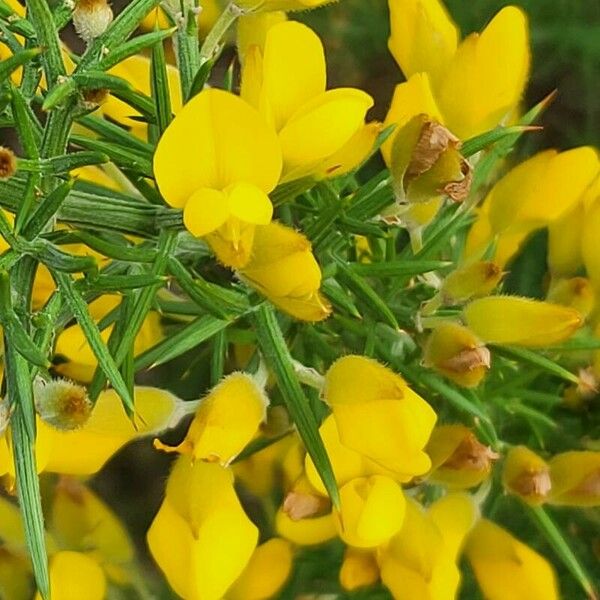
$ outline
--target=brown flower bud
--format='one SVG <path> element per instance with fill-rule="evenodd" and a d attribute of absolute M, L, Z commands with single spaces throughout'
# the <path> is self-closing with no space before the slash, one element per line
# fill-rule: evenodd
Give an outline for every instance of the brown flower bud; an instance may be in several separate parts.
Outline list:
<path fill-rule="evenodd" d="M 0 146 L 0 180 L 4 180 L 9 178 L 13 176 L 17 169 L 17 162 L 16 157 L 13 151 L 6 147 Z"/>
<path fill-rule="evenodd" d="M 552 487 L 549 467 L 543 459 L 525 446 L 515 446 L 509 451 L 504 464 L 503 475 L 503 485 L 508 492 L 517 495 L 530 504 L 539 504 L 545 501 Z"/>
<path fill-rule="evenodd" d="M 494 460 L 498 459 L 499 455 L 486 446 L 482 444 L 468 428 L 462 425 L 442 425 L 434 429 L 426 450 L 431 459 L 432 469 L 428 477 L 431 481 L 445 485 L 455 489 L 463 489 L 473 487 L 480 484 L 489 476 Z"/>

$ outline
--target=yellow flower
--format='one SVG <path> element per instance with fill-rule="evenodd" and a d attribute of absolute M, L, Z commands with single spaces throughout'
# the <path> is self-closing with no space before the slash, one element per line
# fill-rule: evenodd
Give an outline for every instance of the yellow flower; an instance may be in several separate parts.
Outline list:
<path fill-rule="evenodd" d="M 239 7 L 249 11 L 295 11 L 311 9 L 327 4 L 335 2 L 337 0 L 237 0 L 236 3 Z"/>
<path fill-rule="evenodd" d="M 457 268 L 444 279 L 441 292 L 445 304 L 453 305 L 462 303 L 476 297 L 489 295 L 496 287 L 500 282 L 504 274 L 500 266 L 491 261 L 477 261 Z"/>
<path fill-rule="evenodd" d="M 469 329 L 453 322 L 443 322 L 435 327 L 429 337 L 425 346 L 423 362 L 425 366 L 432 367 L 457 384 L 466 387 L 476 387 L 485 376 L 490 366 L 490 352 Z"/>
<path fill-rule="evenodd" d="M 588 451 L 571 451 L 556 455 L 549 462 L 552 487 L 548 502 L 554 504 L 572 506 L 600 506 L 600 452 Z"/>
<path fill-rule="evenodd" d="M 238 56 L 242 64 L 248 51 L 253 46 L 264 48 L 267 34 L 271 27 L 288 19 L 285 12 L 281 11 L 271 11 L 273 12 L 255 13 L 251 13 L 240 16 L 237 21 L 237 33 L 236 38 Z"/>
<path fill-rule="evenodd" d="M 85 553 L 103 568 L 108 578 L 119 584 L 125 583 L 131 579 L 131 564 L 134 559 L 134 548 L 123 525 L 107 506 L 94 494 L 80 482 L 73 478 L 62 477 L 56 486 L 49 519 L 50 529 L 60 546 Z"/>
<path fill-rule="evenodd" d="M 317 35 L 307 27 L 297 22 L 288 21 L 273 25 L 266 33 L 263 49 L 256 45 L 247 48 L 242 75 L 242 97 L 258 109 L 277 134 L 281 145 L 283 160 L 282 182 L 319 173 L 325 162 L 330 175 L 340 174 L 360 163 L 370 148 L 366 149 L 365 155 L 356 157 L 355 138 L 364 128 L 365 114 L 374 102 L 368 94 L 353 88 L 340 88 L 326 91 L 326 67 L 323 47 Z M 335 155 L 340 169 L 329 162 Z"/>
<path fill-rule="evenodd" d="M 342 444 L 368 458 L 387 470 L 392 471 L 397 478 L 406 481 L 429 470 L 430 460 L 423 450 L 428 440 L 436 420 L 435 412 L 422 398 L 412 391 L 401 377 L 372 359 L 360 356 L 346 356 L 335 362 L 327 372 L 324 396 L 334 415 Z"/>
<path fill-rule="evenodd" d="M 275 222 L 256 228 L 252 256 L 246 266 L 239 270 L 242 280 L 258 290 L 283 311 L 300 320 L 309 321 L 319 321 L 325 319 L 330 313 L 330 308 L 319 292 L 321 281 L 321 270 L 312 253 L 310 242 L 300 233 L 289 227 Z"/>
<path fill-rule="evenodd" d="M 60 551 L 53 556 L 50 561 L 50 588 L 53 600 L 72 600 L 76 598 L 86 598 L 86 600 L 104 600 L 107 586 L 105 576 L 102 569 L 94 559 L 83 553 L 70 551 Z M 36 596 L 36 600 L 42 600 L 39 592 Z"/>
<path fill-rule="evenodd" d="M 166 496 L 147 534 L 148 545 L 155 560 L 176 593 L 187 600 L 220 600 L 229 588 L 242 573 L 251 558 L 258 540 L 258 530 L 247 517 L 235 493 L 232 472 L 218 465 L 200 461 L 192 462 L 188 456 L 181 456 L 176 462 L 167 483 Z"/>
<path fill-rule="evenodd" d="M 588 190 L 583 199 L 584 213 L 580 239 L 581 245 L 581 256 L 588 275 L 596 291 L 600 290 L 600 260 L 597 252 L 594 248 L 594 240 L 596 240 L 600 231 L 600 169 L 598 175 Z"/>
<path fill-rule="evenodd" d="M 460 574 L 451 551 L 446 548 L 442 534 L 433 520 L 413 499 L 407 499 L 406 514 L 402 528 L 398 534 L 392 538 L 389 544 L 381 549 L 379 560 L 382 581 L 389 589 L 395 600 L 453 600 L 456 595 L 460 579 Z"/>
<path fill-rule="evenodd" d="M 340 488 L 340 510 L 336 514 L 336 522 L 340 538 L 348 545 L 360 548 L 374 548 L 386 542 L 401 529 L 404 518 L 406 501 L 401 486 L 391 478 L 379 475 L 374 475 L 368 478 L 359 478 L 351 480 Z"/>
<path fill-rule="evenodd" d="M 340 584 L 346 591 L 353 591 L 363 587 L 367 587 L 375 584 L 379 579 L 379 569 L 374 552 L 347 547 L 345 551 L 343 561 L 339 575 Z"/>
<path fill-rule="evenodd" d="M 169 205 L 184 209 L 184 224 L 193 235 L 205 238 L 223 264 L 237 268 L 243 267 L 250 258 L 255 226 L 269 224 L 273 208 L 267 194 L 276 186 L 281 170 L 281 155 L 277 137 L 264 123 L 259 114 L 243 100 L 225 91 L 211 89 L 202 91 L 189 102 L 171 123 L 159 141 L 154 158 L 154 170 L 159 190 Z"/>
<path fill-rule="evenodd" d="M 244 448 L 254 437 L 265 418 L 268 399 L 250 375 L 239 372 L 227 376 L 202 399 L 184 441 L 176 447 L 167 446 L 156 440 L 154 445 L 160 450 L 190 455 L 192 459 L 218 463 L 226 467 Z"/>
<path fill-rule="evenodd" d="M 479 258 L 486 250 L 494 240 L 496 247 L 494 260 L 501 266 L 505 265 L 515 254 L 524 240 L 535 230 L 556 222 L 575 208 L 598 173 L 599 163 L 597 152 L 592 147 L 581 147 L 559 153 L 554 150 L 543 151 L 513 168 L 495 184 L 484 200 L 478 219 L 470 230 L 466 246 L 466 256 Z"/>
<path fill-rule="evenodd" d="M 510 344 L 528 347 L 542 347 L 559 343 L 569 338 L 584 323 L 581 314 L 573 308 L 526 298 L 507 296 L 490 296 L 473 301 L 465 307 L 463 314 L 468 326 L 483 342 L 495 344 Z"/>
<path fill-rule="evenodd" d="M 383 475 L 392 475 L 391 471 L 387 471 L 375 462 L 367 458 L 356 451 L 342 444 L 334 415 L 329 415 L 323 422 L 319 429 L 319 433 L 332 466 L 336 482 L 340 487 L 356 478 L 378 474 Z M 307 454 L 305 458 L 305 473 L 312 486 L 321 494 L 327 495 L 327 492 L 310 456 Z"/>
<path fill-rule="evenodd" d="M 336 524 L 334 516 L 331 512 L 321 516 L 293 520 L 281 507 L 275 515 L 275 525 L 278 535 L 300 546 L 309 546 L 321 544 L 335 538 L 337 534 Z"/>
<path fill-rule="evenodd" d="M 468 537 L 466 548 L 466 554 L 472 567 L 479 585 L 485 597 L 490 600 L 558 600 L 558 593 L 556 579 L 553 569 L 545 558 L 515 538 L 507 531 L 488 520 L 481 519 Z"/>
<path fill-rule="evenodd" d="M 488 478 L 491 472 L 493 461 L 499 457 L 488 447 L 483 445 L 468 428 L 462 425 L 442 425 L 435 428 L 426 449 L 431 458 L 432 468 L 428 477 L 431 481 L 445 485 L 455 489 L 469 488 L 478 485 Z"/>
<path fill-rule="evenodd" d="M 543 459 L 525 446 L 515 446 L 507 453 L 503 469 L 502 479 L 505 489 L 509 492 L 518 496 L 526 502 L 532 504 L 539 504 L 545 501 L 552 487 L 549 466 Z"/>
<path fill-rule="evenodd" d="M 293 560 L 293 551 L 289 541 L 278 538 L 272 538 L 257 547 L 244 571 L 225 595 L 227 600 L 266 600 L 274 596 L 283 586 L 288 578 L 291 571 Z"/>
<path fill-rule="evenodd" d="M 491 129 L 507 118 L 515 109 L 523 93 L 529 70 L 529 46 L 527 20 L 524 12 L 513 6 L 505 7 L 494 17 L 481 34 L 473 33 L 459 43 L 457 28 L 439 0 L 389 0 L 391 20 L 390 50 L 408 80 L 397 88 L 408 87 L 412 108 L 404 108 L 413 116 L 422 112 L 435 118 L 461 139 L 466 139 Z M 406 120 L 398 120 L 394 112 L 402 110 L 399 96 L 395 96 L 386 122 L 403 124 Z M 414 87 L 414 78 L 420 78 L 421 82 Z M 419 86 L 424 93 L 414 94 Z M 505 48 L 504 52 L 498 53 L 498 47 Z"/>
<path fill-rule="evenodd" d="M 222 11 L 223 5 L 219 0 L 200 0 L 200 10 L 197 17 L 197 21 L 200 33 L 203 37 L 208 33 L 215 23 Z M 150 31 L 154 30 L 156 24 L 161 29 L 166 29 L 171 26 L 167 17 L 160 6 L 153 10 L 144 18 L 140 24 L 140 28 L 144 30 Z"/>

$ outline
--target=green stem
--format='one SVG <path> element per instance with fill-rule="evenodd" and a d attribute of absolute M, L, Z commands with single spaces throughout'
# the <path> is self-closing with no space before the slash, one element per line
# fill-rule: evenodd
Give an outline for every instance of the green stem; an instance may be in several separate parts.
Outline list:
<path fill-rule="evenodd" d="M 201 63 L 213 59 L 217 53 L 221 44 L 223 38 L 230 27 L 242 13 L 240 9 L 234 2 L 230 2 L 224 10 L 211 30 L 206 37 L 200 49 L 200 59 Z"/>

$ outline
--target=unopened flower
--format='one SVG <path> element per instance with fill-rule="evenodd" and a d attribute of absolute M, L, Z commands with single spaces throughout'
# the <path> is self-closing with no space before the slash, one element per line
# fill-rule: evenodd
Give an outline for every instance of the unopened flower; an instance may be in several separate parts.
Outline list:
<path fill-rule="evenodd" d="M 587 318 L 593 311 L 595 304 L 595 295 L 593 287 L 589 279 L 582 277 L 575 277 L 568 279 L 562 279 L 555 282 L 552 286 L 547 296 L 548 301 L 575 309 L 581 314 L 583 318 Z"/>
<path fill-rule="evenodd" d="M 379 561 L 382 582 L 388 587 L 395 600 L 413 600 L 417 599 L 440 600 L 452 600 L 456 595 L 460 580 L 460 574 L 452 552 L 446 548 L 442 534 L 435 523 L 415 500 L 407 498 L 406 513 L 402 528 L 380 552 Z"/>
<path fill-rule="evenodd" d="M 34 388 L 34 397 L 37 412 L 44 421 L 56 429 L 68 431 L 82 427 L 88 419 L 94 406 L 87 395 L 87 391 L 84 387 L 63 379 L 56 379 L 48 382 L 38 379 Z"/>
<path fill-rule="evenodd" d="M 13 176 L 17 169 L 17 162 L 16 157 L 13 151 L 6 147 L 0 146 L 0 181 L 7 179 Z"/>
<path fill-rule="evenodd" d="M 103 34 L 113 19 L 113 12 L 107 0 L 76 0 L 75 8 L 72 14 L 73 24 L 78 35 L 88 44 L 96 38 Z"/>
<path fill-rule="evenodd" d="M 344 558 L 340 569 L 339 578 L 342 588 L 348 591 L 352 591 L 373 585 L 379 580 L 379 568 L 377 563 L 375 554 L 371 551 L 358 549 L 351 547 L 347 547 L 344 554 Z"/>
<path fill-rule="evenodd" d="M 504 464 L 502 478 L 505 489 L 509 492 L 518 496 L 527 503 L 538 504 L 545 501 L 552 488 L 549 466 L 543 459 L 525 446 L 515 446 L 507 453 Z"/>
<path fill-rule="evenodd" d="M 465 551 L 484 596 L 492 600 L 556 600 L 559 598 L 555 573 L 547 560 L 532 549 L 514 537 L 506 530 L 486 519 L 481 519 L 470 534 L 468 538 Z"/>
<path fill-rule="evenodd" d="M 335 538 L 337 534 L 335 519 L 333 513 L 329 512 L 323 515 L 294 520 L 290 516 L 282 507 L 277 512 L 275 516 L 275 525 L 278 535 L 300 546 L 309 546 L 321 544 Z"/>
<path fill-rule="evenodd" d="M 168 480 L 165 498 L 147 534 L 148 544 L 153 557 L 178 595 L 189 600 L 220 600 L 229 588 L 243 572 L 251 558 L 258 540 L 258 530 L 247 517 L 235 493 L 232 472 L 216 464 L 199 461 L 194 462 L 185 454 L 177 460 Z"/>
<path fill-rule="evenodd" d="M 158 186 L 167 203 L 176 208 L 184 208 L 184 224 L 193 235 L 205 238 L 223 264 L 237 268 L 245 266 L 250 259 L 255 226 L 270 223 L 273 209 L 268 193 L 273 190 L 278 181 L 281 170 L 281 154 L 277 137 L 255 110 L 240 98 L 222 90 L 210 89 L 201 92 L 190 100 L 171 123 L 159 141 L 154 158 L 154 170 Z"/>
<path fill-rule="evenodd" d="M 466 387 L 476 387 L 485 376 L 490 366 L 490 352 L 476 336 L 467 328 L 452 322 L 443 322 L 434 328 L 427 341 L 425 348 L 423 361 L 425 366 L 432 367 L 459 385 Z"/>
<path fill-rule="evenodd" d="M 319 321 L 325 319 L 330 313 L 330 307 L 319 292 L 322 277 L 321 270 L 313 254 L 309 240 L 300 233 L 279 223 L 275 222 L 256 228 L 250 261 L 238 272 L 242 279 L 263 294 L 280 309 L 298 319 L 306 321 Z"/>
<path fill-rule="evenodd" d="M 581 314 L 573 308 L 527 298 L 511 296 L 491 296 L 474 300 L 464 308 L 463 315 L 468 326 L 484 343 L 501 344 L 509 344 L 528 347 L 541 347 L 559 343 L 569 338 L 584 323 Z"/>
<path fill-rule="evenodd" d="M 363 455 L 391 472 L 401 480 L 408 480 L 429 470 L 430 460 L 423 450 L 428 440 L 436 420 L 436 413 L 422 398 L 412 391 L 401 377 L 372 359 L 360 356 L 346 356 L 335 362 L 326 373 L 325 399 L 332 409 L 339 433 L 339 438 L 343 445 Z"/>
<path fill-rule="evenodd" d="M 462 266 L 451 272 L 444 280 L 441 290 L 442 297 L 444 304 L 454 305 L 463 303 L 473 298 L 489 295 L 497 286 L 500 282 L 504 274 L 500 266 L 492 261 L 478 261 Z"/>
<path fill-rule="evenodd" d="M 336 513 L 339 537 L 348 545 L 359 548 L 374 548 L 386 542 L 401 529 L 404 518 L 406 501 L 402 490 L 399 484 L 389 477 L 378 475 L 374 475 L 368 478 L 358 478 L 352 480 L 340 488 L 340 510 Z"/>
<path fill-rule="evenodd" d="M 323 163 L 327 163 L 328 175 L 337 175 L 360 163 L 364 157 L 350 158 L 355 151 L 351 146 L 357 147 L 355 136 L 365 127 L 365 114 L 373 104 L 372 98 L 366 93 L 354 88 L 339 88 L 326 91 L 326 67 L 323 46 L 317 35 L 306 26 L 297 22 L 289 21 L 276 24 L 267 30 L 263 49 L 256 45 L 247 48 L 242 75 L 242 97 L 258 109 L 277 134 L 281 147 L 283 159 L 282 182 L 320 173 Z M 340 164 L 340 169 L 329 160 L 341 151 L 343 155 L 336 159 Z M 365 155 L 371 150 L 367 146 Z"/>
<path fill-rule="evenodd" d="M 548 500 L 550 504 L 573 506 L 600 506 L 600 451 L 571 451 L 556 455 L 549 462 L 552 489 Z"/>
<path fill-rule="evenodd" d="M 257 547 L 243 572 L 226 594 L 226 600 L 267 600 L 275 596 L 285 583 L 289 576 L 292 568 L 293 554 L 292 546 L 289 541 L 276 537 L 270 539 Z"/>
<path fill-rule="evenodd" d="M 480 484 L 490 476 L 493 463 L 499 456 L 488 447 L 482 444 L 468 428 L 462 425 L 442 425 L 435 428 L 426 449 L 431 459 L 432 469 L 427 478 L 431 481 L 459 489 L 469 488 Z"/>
<path fill-rule="evenodd" d="M 472 176 L 472 168 L 468 162 L 460 153 L 460 141 L 446 128 L 425 114 L 418 114 L 398 130 L 394 137 L 391 152 L 390 167 L 395 186 L 396 201 L 401 204 L 426 202 L 440 196 L 447 196 L 456 201 L 463 200 L 468 195 Z"/>
<path fill-rule="evenodd" d="M 265 418 L 268 399 L 250 375 L 243 373 L 233 373 L 222 380 L 201 402 L 184 440 L 181 444 L 175 447 L 167 446 L 156 440 L 155 447 L 164 451 L 191 455 L 193 460 L 204 460 L 210 462 L 216 462 L 226 467 L 244 448 L 252 439 Z"/>

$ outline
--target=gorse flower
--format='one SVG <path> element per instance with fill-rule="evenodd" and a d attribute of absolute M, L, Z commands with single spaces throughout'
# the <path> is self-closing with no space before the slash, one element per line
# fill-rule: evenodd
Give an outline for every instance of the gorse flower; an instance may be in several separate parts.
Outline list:
<path fill-rule="evenodd" d="M 218 465 L 199 461 L 194 462 L 185 454 L 177 460 L 167 483 L 166 496 L 147 534 L 150 551 L 176 593 L 187 600 L 219 600 L 242 573 L 250 560 L 258 540 L 258 531 L 243 511 L 233 487 L 233 476 L 230 471 Z"/>
<path fill-rule="evenodd" d="M 243 9 L 251 11 L 292 11 L 312 9 L 323 5 L 335 2 L 337 0 L 237 0 L 236 4 Z"/>
<path fill-rule="evenodd" d="M 274 24 L 266 33 L 263 48 L 253 44 L 245 50 L 241 96 L 259 111 L 277 134 L 280 143 L 283 160 L 282 182 L 322 173 L 324 163 L 328 175 L 338 175 L 358 165 L 371 149 L 375 136 L 363 135 L 365 114 L 374 102 L 366 92 L 352 88 L 339 88 L 326 91 L 326 67 L 323 46 L 315 33 L 300 23 L 290 21 Z M 356 146 L 364 149 L 364 154 L 357 156 Z"/>
<path fill-rule="evenodd" d="M 281 170 L 281 153 L 276 135 L 266 125 L 258 113 L 241 99 L 224 91 L 212 89 L 203 91 L 186 104 L 161 137 L 154 158 L 154 171 L 161 194 L 170 205 L 184 210 L 184 224 L 193 235 L 204 238 L 225 265 L 240 268 L 250 260 L 255 226 L 269 224 L 273 209 L 267 194 L 277 185 Z"/>

